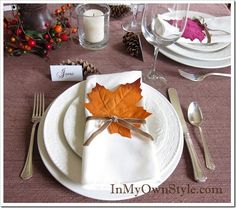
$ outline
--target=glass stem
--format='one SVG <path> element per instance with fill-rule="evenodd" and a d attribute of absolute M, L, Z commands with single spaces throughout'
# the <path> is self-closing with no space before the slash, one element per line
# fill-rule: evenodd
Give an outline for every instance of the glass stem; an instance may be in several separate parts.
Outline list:
<path fill-rule="evenodd" d="M 154 50 L 153 63 L 153 72 L 156 72 L 157 70 L 157 58 L 159 51 L 159 47 L 158 46 L 154 46 Z"/>
<path fill-rule="evenodd" d="M 133 19 L 132 17 L 131 27 L 136 27 L 137 23 L 138 8 L 138 5 L 134 5 L 133 10 Z"/>

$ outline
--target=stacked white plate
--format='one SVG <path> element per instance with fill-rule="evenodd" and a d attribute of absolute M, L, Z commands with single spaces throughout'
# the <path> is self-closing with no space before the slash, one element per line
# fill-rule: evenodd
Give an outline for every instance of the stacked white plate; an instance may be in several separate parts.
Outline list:
<path fill-rule="evenodd" d="M 190 66 L 201 68 L 213 69 L 226 67 L 231 65 L 231 44 L 229 43 L 215 43 L 207 45 L 208 44 L 188 43 L 183 43 L 179 41 L 176 42 L 176 43 L 160 49 L 160 52 L 171 59 L 183 64 Z M 198 12 L 190 11 L 189 13 L 189 17 L 191 18 L 195 17 L 195 18 L 199 17 L 208 18 L 213 16 L 207 14 Z"/>
<path fill-rule="evenodd" d="M 136 197 L 135 193 L 112 194 L 111 186 L 108 184 L 109 189 L 102 190 L 102 189 L 86 189 L 80 184 L 81 170 L 83 133 L 85 124 L 84 103 L 84 96 L 85 80 L 71 87 L 58 96 L 48 108 L 40 124 L 38 132 L 38 146 L 41 157 L 46 167 L 56 180 L 69 189 L 79 194 L 92 198 L 103 200 L 121 200 Z M 160 180 L 156 181 L 153 181 L 152 186 L 157 187 L 167 179 L 172 173 L 176 167 L 180 159 L 183 148 L 183 138 L 182 129 L 176 113 L 170 103 L 163 95 L 153 88 L 143 83 L 142 88 L 142 94 L 145 99 L 145 109 L 152 113 L 152 117 L 147 121 L 149 130 L 155 137 L 155 154 L 154 156 L 160 168 Z M 143 180 L 132 184 L 136 187 L 140 187 L 144 184 Z M 122 184 L 117 184 L 118 186 L 122 186 Z M 144 193 L 140 193 L 138 196 L 142 195 Z"/>

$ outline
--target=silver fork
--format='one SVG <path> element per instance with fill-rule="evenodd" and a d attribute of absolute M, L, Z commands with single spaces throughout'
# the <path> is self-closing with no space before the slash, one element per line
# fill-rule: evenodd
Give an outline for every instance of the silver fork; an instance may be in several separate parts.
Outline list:
<path fill-rule="evenodd" d="M 27 157 L 25 162 L 24 167 L 20 175 L 22 179 L 26 180 L 32 177 L 33 173 L 32 165 L 32 161 L 33 147 L 34 141 L 35 129 L 37 125 L 40 121 L 44 112 L 45 104 L 44 97 L 44 93 L 35 93 L 34 96 L 34 104 L 33 109 L 32 120 L 33 124 L 31 132 L 30 142 L 28 150 Z"/>
<path fill-rule="evenodd" d="M 194 81 L 201 81 L 205 79 L 206 77 L 211 76 L 218 76 L 231 77 L 231 74 L 223 73 L 215 73 L 215 72 L 204 74 L 192 74 L 179 69 L 178 72 L 179 70 L 179 74 L 187 79 Z"/>

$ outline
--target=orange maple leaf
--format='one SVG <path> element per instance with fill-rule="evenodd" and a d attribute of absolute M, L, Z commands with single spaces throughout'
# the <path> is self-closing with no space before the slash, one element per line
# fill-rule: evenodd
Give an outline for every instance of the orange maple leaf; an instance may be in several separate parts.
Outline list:
<path fill-rule="evenodd" d="M 140 79 L 139 79 L 132 83 L 123 84 L 118 87 L 113 91 L 111 91 L 102 86 L 97 83 L 90 93 L 87 94 L 89 99 L 89 103 L 85 103 L 85 106 L 90 112 L 93 116 L 104 117 L 110 117 L 115 116 L 121 118 L 133 118 L 144 119 L 152 114 L 148 112 L 142 107 L 136 105 L 142 98 L 140 85 Z M 129 138 L 131 137 L 131 133 L 129 129 L 116 122 L 112 122 L 108 129 L 110 133 L 118 133 L 123 136 Z M 140 124 L 135 124 L 136 127 L 140 127 Z"/>

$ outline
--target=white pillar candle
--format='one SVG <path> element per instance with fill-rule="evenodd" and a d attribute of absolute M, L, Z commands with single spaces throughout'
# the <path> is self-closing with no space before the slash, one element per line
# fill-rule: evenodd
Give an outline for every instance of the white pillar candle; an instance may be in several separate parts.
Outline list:
<path fill-rule="evenodd" d="M 91 9 L 84 12 L 83 22 L 84 24 L 84 32 L 85 38 L 88 42 L 95 43 L 102 41 L 104 38 L 104 14 L 102 11 L 95 9 Z"/>

